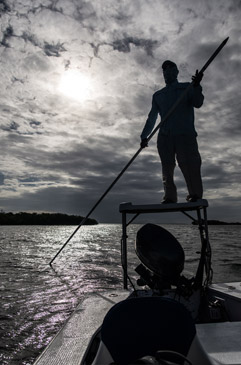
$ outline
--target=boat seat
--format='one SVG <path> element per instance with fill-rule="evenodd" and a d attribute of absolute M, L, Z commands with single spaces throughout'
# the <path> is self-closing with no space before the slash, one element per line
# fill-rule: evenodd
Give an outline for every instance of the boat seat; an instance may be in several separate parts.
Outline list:
<path fill-rule="evenodd" d="M 195 324 L 189 312 L 183 305 L 178 302 L 168 298 L 156 297 L 142 297 L 140 298 L 131 298 L 115 304 L 109 311 L 104 319 L 101 330 L 101 344 L 93 364 L 109 364 L 114 363 L 120 365 L 134 364 L 137 360 L 147 356 L 151 356 L 155 357 L 158 351 L 167 351 L 170 357 L 170 352 L 176 352 L 189 359 L 190 361 L 195 360 L 194 365 L 211 365 L 213 363 L 203 349 L 197 338 Z M 183 360 L 177 357 L 176 364 L 183 364 Z"/>

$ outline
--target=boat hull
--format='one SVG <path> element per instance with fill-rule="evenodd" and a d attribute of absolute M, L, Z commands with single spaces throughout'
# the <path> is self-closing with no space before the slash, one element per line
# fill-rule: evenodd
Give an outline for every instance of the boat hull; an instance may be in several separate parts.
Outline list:
<path fill-rule="evenodd" d="M 80 303 L 65 325 L 56 336 L 37 360 L 34 365 L 81 365 L 88 364 L 90 360 L 86 362 L 86 358 L 91 359 L 94 355 L 93 351 L 97 351 L 99 342 L 98 338 L 99 334 L 98 330 L 101 326 L 103 319 L 108 311 L 114 304 L 126 299 L 130 296 L 130 292 L 126 290 L 118 290 L 108 292 L 91 294 Z M 207 297 L 209 301 L 220 300 L 230 318 L 218 318 L 217 314 L 213 313 L 215 318 L 211 319 L 206 323 L 196 323 L 196 329 L 198 337 L 204 349 L 208 354 L 214 364 L 241 365 L 241 282 L 235 283 L 224 283 L 211 285 L 207 290 Z M 150 291 L 143 290 L 139 292 L 139 296 L 150 296 Z"/>

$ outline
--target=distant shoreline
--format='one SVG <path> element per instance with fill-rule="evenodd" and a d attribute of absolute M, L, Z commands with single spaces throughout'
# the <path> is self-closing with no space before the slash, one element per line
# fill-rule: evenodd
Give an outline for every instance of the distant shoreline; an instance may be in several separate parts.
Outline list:
<path fill-rule="evenodd" d="M 83 216 L 70 215 L 59 213 L 27 213 L 23 212 L 17 213 L 8 212 L 10 213 L 0 212 L 0 226 L 5 225 L 79 225 L 84 218 Z M 88 218 L 84 224 L 85 225 L 96 225 L 99 223 L 94 219 Z"/>
<path fill-rule="evenodd" d="M 241 222 L 227 222 L 216 220 L 207 220 L 208 225 L 241 225 Z M 198 221 L 196 220 L 192 222 L 193 225 L 197 225 L 198 223 Z"/>

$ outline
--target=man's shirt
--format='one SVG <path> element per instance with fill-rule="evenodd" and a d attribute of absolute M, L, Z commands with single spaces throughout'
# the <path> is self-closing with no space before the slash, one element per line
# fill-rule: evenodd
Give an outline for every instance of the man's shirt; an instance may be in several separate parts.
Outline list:
<path fill-rule="evenodd" d="M 191 87 L 185 96 L 173 112 L 160 127 L 159 133 L 163 135 L 186 135 L 197 136 L 194 124 L 194 108 L 200 108 L 203 103 L 204 97 L 202 93 L 202 88 L 200 85 L 196 87 Z M 145 125 L 141 135 L 141 139 L 147 138 L 149 136 L 155 125 L 158 114 L 160 114 L 162 120 L 173 105 L 182 94 L 186 88 L 191 84 L 189 83 L 180 83 L 176 81 L 171 84 L 158 91 L 153 94 L 152 103 L 152 107 L 150 111 Z"/>

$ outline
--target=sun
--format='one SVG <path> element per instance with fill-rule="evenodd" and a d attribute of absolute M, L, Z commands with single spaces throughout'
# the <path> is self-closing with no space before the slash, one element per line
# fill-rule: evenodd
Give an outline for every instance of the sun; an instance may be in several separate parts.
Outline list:
<path fill-rule="evenodd" d="M 61 77 L 59 85 L 59 91 L 68 97 L 76 100 L 81 102 L 82 101 L 87 100 L 90 95 L 90 90 L 91 82 L 89 77 L 84 74 L 74 70 L 67 70 L 69 71 L 65 71 Z"/>

